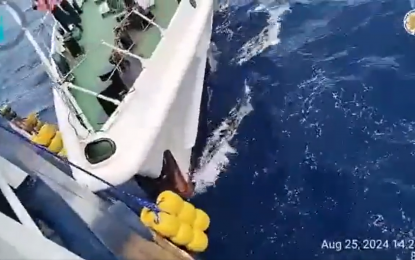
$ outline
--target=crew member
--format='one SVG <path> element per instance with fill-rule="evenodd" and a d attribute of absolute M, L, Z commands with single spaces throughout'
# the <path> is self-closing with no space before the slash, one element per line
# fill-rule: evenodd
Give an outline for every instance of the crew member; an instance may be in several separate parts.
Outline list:
<path fill-rule="evenodd" d="M 48 9 L 59 23 L 67 32 L 71 31 L 70 26 L 71 25 L 78 27 L 82 32 L 83 30 L 81 23 L 81 19 L 79 15 L 75 10 L 73 6 L 66 0 L 64 0 L 59 4 L 46 6 L 46 8 L 45 8 L 45 4 L 41 4 L 38 0 L 35 0 L 33 7 L 34 10 L 40 10 L 39 6 L 43 9 Z"/>
<path fill-rule="evenodd" d="M 81 8 L 78 4 L 76 0 L 72 0 L 70 3 L 79 15 L 83 13 L 82 9 Z"/>
<path fill-rule="evenodd" d="M 68 0 L 62 0 L 60 3 L 60 7 L 65 11 L 69 13 L 70 16 L 74 18 L 77 22 L 79 25 L 81 22 L 80 12 L 81 14 L 82 12 L 82 11 L 78 5 L 75 0 L 72 1 L 72 5 Z M 74 6 L 76 5 L 77 7 Z"/>

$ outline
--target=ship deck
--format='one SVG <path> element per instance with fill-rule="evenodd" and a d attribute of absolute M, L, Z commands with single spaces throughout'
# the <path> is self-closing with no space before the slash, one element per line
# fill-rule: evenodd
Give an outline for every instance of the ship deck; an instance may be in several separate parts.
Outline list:
<path fill-rule="evenodd" d="M 103 4 L 94 2 L 93 0 L 84 1 L 81 6 L 83 12 L 81 15 L 83 31 L 81 39 L 77 42 L 83 47 L 85 54 L 77 58 L 74 58 L 66 52 L 65 56 L 72 70 L 74 77 L 74 84 L 84 89 L 99 93 L 108 87 L 109 83 L 100 81 L 99 76 L 105 74 L 111 65 L 109 59 L 114 49 L 102 43 L 103 42 L 115 46 L 116 36 L 113 29 L 121 25 L 116 18 L 119 12 L 108 15 L 102 15 Z M 85 116 L 94 130 L 99 130 L 109 117 L 100 102 L 95 96 L 88 94 L 76 89 L 70 89 L 71 93 Z M 150 24 L 143 30 L 128 30 L 129 35 L 135 44 L 130 50 L 131 53 L 146 59 L 150 58 L 156 48 L 162 37 L 160 30 L 155 26 Z M 155 0 L 155 4 L 150 8 L 150 12 L 154 15 L 153 21 L 166 30 L 178 6 L 178 0 Z M 124 59 L 130 61 L 130 70 L 121 76 L 129 89 L 142 70 L 141 62 L 137 59 L 125 55 Z"/>

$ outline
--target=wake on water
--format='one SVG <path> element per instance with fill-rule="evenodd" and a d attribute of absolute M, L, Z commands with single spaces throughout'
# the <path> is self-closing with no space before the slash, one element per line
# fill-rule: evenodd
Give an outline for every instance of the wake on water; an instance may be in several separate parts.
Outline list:
<path fill-rule="evenodd" d="M 280 43 L 279 35 L 281 30 L 281 21 L 284 16 L 291 11 L 290 6 L 290 2 L 306 4 L 318 4 L 325 0 L 305 0 L 285 1 L 263 0 L 256 1 L 246 0 L 226 0 L 220 2 L 216 11 L 228 17 L 237 9 L 247 5 L 251 5 L 246 14 L 262 12 L 268 14 L 267 24 L 259 33 L 244 43 L 240 49 L 236 51 L 236 56 L 230 61 L 237 66 L 241 66 L 255 57 L 264 53 L 271 58 L 275 52 L 273 47 Z M 230 161 L 227 155 L 238 152 L 229 144 L 236 134 L 237 128 L 244 117 L 248 115 L 253 109 L 250 103 L 252 90 L 250 86 L 245 85 L 245 97 L 241 98 L 222 123 L 212 134 L 208 141 L 203 153 L 201 160 L 201 165 L 195 176 L 197 191 L 201 192 L 205 191 L 207 187 L 214 185 L 220 173 L 225 170 Z M 297 35 L 292 36 L 294 39 L 287 39 L 288 47 L 285 46 L 280 50 L 290 52 L 297 50 L 300 46 L 306 42 L 314 40 L 313 38 L 318 37 L 326 31 L 317 31 L 327 25 L 327 20 L 312 21 L 309 25 L 303 27 L 305 31 Z M 230 19 L 226 19 L 223 23 L 219 25 L 215 28 L 215 33 L 227 34 L 227 40 L 230 41 L 237 32 L 232 30 L 238 30 L 241 28 L 230 28 Z M 338 0 L 340 6 L 356 6 L 367 2 L 369 0 Z M 236 119 L 238 125 L 229 125 L 228 122 Z M 211 62 L 217 63 L 211 55 Z M 228 134 L 221 136 L 222 131 Z M 317 93 L 308 93 L 313 96 Z M 334 16 L 327 18 L 331 20 Z M 323 81 L 320 85 L 324 85 Z"/>
<path fill-rule="evenodd" d="M 238 101 L 236 106 L 230 111 L 228 116 L 222 122 L 217 129 L 215 129 L 208 140 L 200 158 L 199 167 L 194 176 L 194 180 L 196 183 L 195 187 L 196 193 L 201 193 L 205 191 L 207 187 L 214 185 L 220 173 L 226 170 L 226 167 L 229 163 L 228 155 L 236 153 L 236 151 L 229 143 L 237 133 L 238 127 L 242 121 L 253 109 L 253 108 L 250 102 L 251 98 L 251 90 L 249 86 L 245 84 L 244 96 Z"/>
<path fill-rule="evenodd" d="M 214 185 L 222 172 L 226 171 L 226 168 L 230 162 L 229 156 L 238 152 L 229 144 L 237 134 L 237 130 L 243 119 L 253 111 L 251 100 L 252 90 L 250 85 L 245 81 L 243 97 L 238 100 L 236 104 L 230 111 L 228 115 L 214 131 L 208 139 L 200 160 L 199 167 L 194 176 L 194 180 L 196 183 L 196 193 L 201 193 L 205 192 L 207 188 Z M 268 25 L 257 35 L 244 44 L 239 50 L 231 62 L 241 65 L 256 56 L 260 54 L 268 48 L 279 43 L 279 35 L 281 24 L 280 25 L 281 18 L 289 9 L 289 4 L 284 4 L 280 5 L 272 1 L 267 2 L 264 0 L 255 5 L 247 12 L 264 12 L 268 13 L 269 17 L 267 21 Z M 237 1 L 225 1 L 219 4 L 217 11 L 221 13 L 227 12 L 229 16 L 233 9 L 249 4 L 252 1 L 244 0 Z M 215 28 L 215 32 L 225 32 L 230 41 L 234 33 L 229 27 L 229 23 L 225 22 Z M 214 56 L 210 55 L 210 64 L 217 64 Z M 217 66 L 213 66 L 213 73 Z"/>

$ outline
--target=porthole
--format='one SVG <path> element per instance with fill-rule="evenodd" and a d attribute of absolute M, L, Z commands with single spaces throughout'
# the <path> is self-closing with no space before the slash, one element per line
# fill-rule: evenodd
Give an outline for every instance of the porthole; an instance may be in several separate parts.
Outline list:
<path fill-rule="evenodd" d="M 106 138 L 103 138 L 96 140 L 86 145 L 85 150 L 84 150 L 87 161 L 92 164 L 96 164 L 106 160 L 110 158 L 115 152 L 116 150 L 116 146 L 114 142 L 110 139 Z"/>

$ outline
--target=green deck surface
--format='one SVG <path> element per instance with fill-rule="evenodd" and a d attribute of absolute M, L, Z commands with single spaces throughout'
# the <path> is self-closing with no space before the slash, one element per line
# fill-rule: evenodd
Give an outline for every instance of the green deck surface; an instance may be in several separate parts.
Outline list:
<path fill-rule="evenodd" d="M 159 30 L 155 26 L 151 26 L 147 31 L 141 33 L 139 41 L 140 42 L 134 50 L 136 54 L 141 56 L 144 58 L 150 58 L 153 52 L 156 48 L 161 39 L 161 34 Z M 155 17 L 155 22 L 163 28 L 167 28 L 178 6 L 177 0 L 155 0 L 155 4 L 151 11 Z"/>
<path fill-rule="evenodd" d="M 111 48 L 101 44 L 102 40 L 112 45 L 115 39 L 113 29 L 117 24 L 114 16 L 102 17 L 99 10 L 99 5 L 92 0 L 89 0 L 82 5 L 83 13 L 81 16 L 83 29 L 82 38 L 80 41 L 81 46 L 85 49 L 86 58 L 73 72 L 75 79 L 75 85 L 98 93 L 105 89 L 105 87 L 98 77 L 103 71 L 108 64 L 112 49 Z M 71 88 L 71 92 L 89 122 L 95 130 L 99 130 L 107 119 L 106 115 L 96 97 Z M 161 39 L 161 35 L 159 31 L 155 26 L 152 26 L 145 31 L 137 33 L 136 40 L 136 46 L 132 52 L 144 58 L 150 58 Z M 177 0 L 156 0 L 151 12 L 155 15 L 155 22 L 166 29 L 178 6 Z"/>

